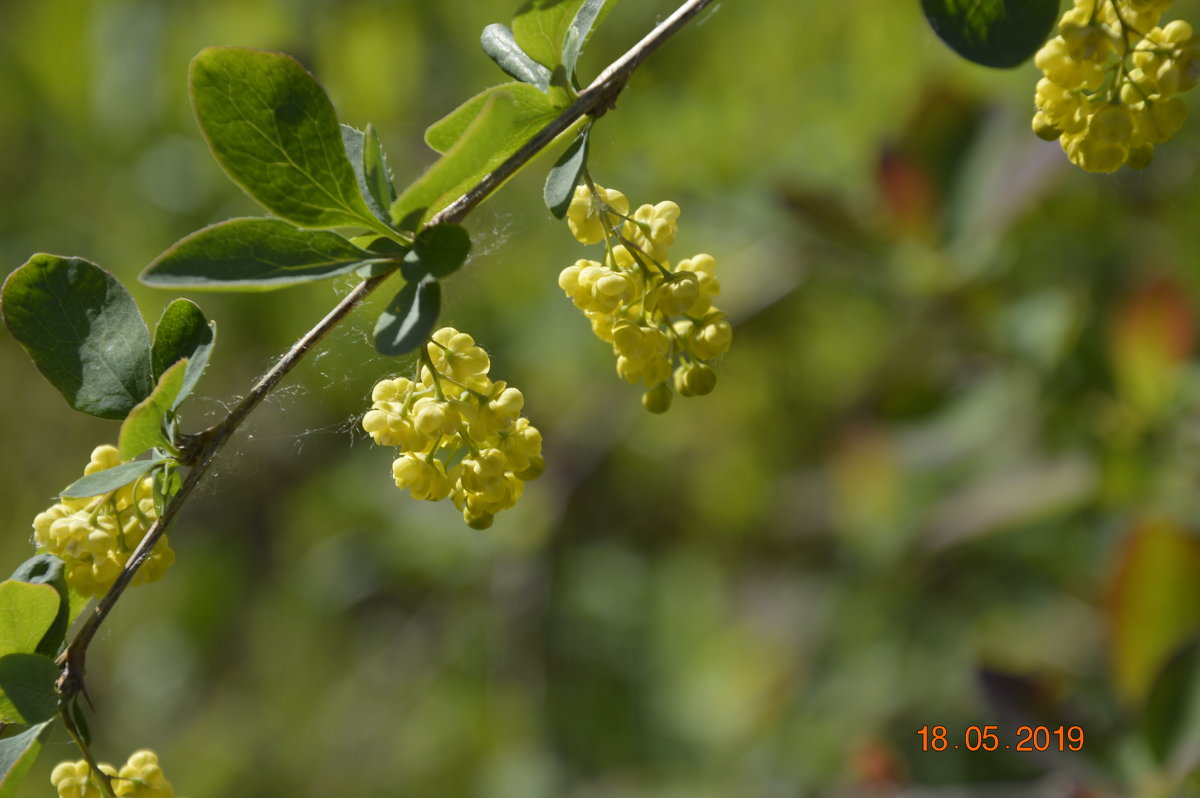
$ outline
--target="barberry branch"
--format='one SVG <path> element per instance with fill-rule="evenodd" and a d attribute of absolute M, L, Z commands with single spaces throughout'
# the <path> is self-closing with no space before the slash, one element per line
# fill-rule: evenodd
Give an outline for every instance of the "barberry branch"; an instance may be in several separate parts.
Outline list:
<path fill-rule="evenodd" d="M 160 517 L 152 525 L 107 593 L 99 600 L 59 659 L 62 670 L 58 685 L 64 705 L 84 688 L 85 661 L 88 647 L 106 618 L 200 483 L 204 480 L 218 453 L 254 409 L 313 348 L 392 274 L 388 273 L 363 280 L 269 369 L 224 419 L 203 432 L 186 438 L 182 460 L 191 469 Z M 427 226 L 460 222 L 521 168 L 584 117 L 597 118 L 612 108 L 629 79 L 646 58 L 712 2 L 712 0 L 686 0 L 666 19 L 609 66 L 591 84 L 580 92 L 576 100 L 504 162 L 428 221 Z"/>

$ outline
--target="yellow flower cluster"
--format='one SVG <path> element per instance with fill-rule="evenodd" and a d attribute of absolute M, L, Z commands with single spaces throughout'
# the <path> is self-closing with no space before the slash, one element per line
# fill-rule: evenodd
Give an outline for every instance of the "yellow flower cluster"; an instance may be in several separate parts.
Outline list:
<path fill-rule="evenodd" d="M 155 753 L 149 750 L 140 750 L 131 755 L 127 762 L 119 771 L 110 764 L 99 763 L 99 769 L 110 777 L 113 793 L 120 798 L 174 798 L 173 786 L 166 780 Z M 60 798 L 100 798 L 105 794 L 99 784 L 99 777 L 93 773 L 86 759 L 73 762 L 68 761 L 58 764 L 51 773 L 51 783 L 57 790 Z"/>
<path fill-rule="evenodd" d="M 71 588 L 84 597 L 98 597 L 108 590 L 121 572 L 133 551 L 158 516 L 153 495 L 154 476 L 148 475 L 100 496 L 64 499 L 36 516 L 33 523 L 35 543 L 42 549 L 64 561 L 66 579 Z M 175 556 L 165 535 L 156 542 L 149 558 L 134 577 L 133 584 L 138 585 L 157 581 L 174 561 Z M 95 448 L 83 474 L 88 475 L 120 465 L 122 461 L 116 446 L 105 445 Z"/>
<path fill-rule="evenodd" d="M 731 346 L 732 328 L 725 314 L 712 304 L 721 287 L 715 275 L 716 261 L 711 255 L 701 254 L 679 261 L 673 268 L 667 258 L 676 237 L 680 207 L 672 201 L 643 205 L 630 214 L 628 201 L 622 193 L 590 182 L 577 188 L 567 211 L 568 226 L 576 239 L 585 244 L 605 243 L 605 261 L 581 260 L 561 271 L 558 284 L 590 321 L 595 335 L 613 346 L 618 374 L 632 384 L 640 381 L 647 387 L 642 403 L 654 413 L 669 409 L 673 388 L 684 396 L 703 396 L 714 389 L 717 377 L 710 364 Z"/>
<path fill-rule="evenodd" d="M 401 377 L 379 381 L 372 392 L 373 408 L 364 415 L 363 426 L 377 444 L 399 448 L 400 455 L 391 466 L 396 485 L 418 499 L 435 501 L 451 497 L 469 526 L 481 530 L 491 526 L 495 514 L 512 506 L 523 492 L 524 483 L 539 476 L 544 469 L 541 433 L 520 415 L 525 401 L 519 389 L 489 380 L 490 358 L 471 336 L 448 326 L 435 332 L 422 350 L 422 363 L 416 381 Z"/>
<path fill-rule="evenodd" d="M 1181 127 L 1187 112 L 1184 103 L 1174 95 L 1193 87 L 1200 65 L 1196 58 L 1196 43 L 1191 25 L 1179 19 L 1158 28 L 1160 19 L 1171 0 L 1076 0 L 1059 22 L 1059 35 L 1050 39 L 1035 56 L 1035 62 L 1046 76 L 1038 82 L 1035 97 L 1037 111 L 1031 123 L 1036 134 L 1047 140 L 1057 139 L 1072 162 L 1088 172 L 1113 172 L 1124 164 L 1142 169 L 1152 161 L 1155 145 L 1168 141 Z"/>

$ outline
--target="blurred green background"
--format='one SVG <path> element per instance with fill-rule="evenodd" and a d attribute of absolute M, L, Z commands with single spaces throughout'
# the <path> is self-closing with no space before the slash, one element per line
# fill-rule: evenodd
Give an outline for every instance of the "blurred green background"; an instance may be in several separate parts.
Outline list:
<path fill-rule="evenodd" d="M 1200 629 L 1200 377 L 1194 343 L 1200 237 L 1200 124 L 1190 123 L 1147 171 L 1085 176 L 1028 131 L 1036 69 L 996 72 L 960 62 L 929 33 L 916 1 L 720 2 L 648 61 L 592 135 L 592 175 L 640 203 L 674 198 L 683 208 L 677 253 L 713 252 L 736 333 L 714 394 L 651 417 L 555 282 L 560 268 L 587 254 L 540 204 L 546 157 L 470 217 L 474 257 L 449 283 L 443 321 L 470 331 L 491 351 L 494 376 L 518 385 L 547 443 L 548 472 L 487 533 L 468 530 L 450 505 L 413 502 L 390 483 L 389 452 L 374 449 L 357 426 L 375 380 L 409 367 L 375 355 L 368 342 L 371 313 L 358 313 L 258 411 L 170 536 L 179 561 L 163 582 L 129 592 L 91 650 L 89 680 L 98 758 L 119 763 L 136 747 L 155 747 L 181 796 L 479 796 L 483 798 L 706 798 L 820 796 L 1155 796 L 1195 794 L 1200 702 L 1194 640 Z M 423 127 L 502 75 L 477 47 L 483 25 L 511 19 L 513 2 L 378 0 L 9 0 L 0 4 L 0 248 L 7 271 L 39 251 L 90 258 L 125 280 L 152 322 L 173 296 L 136 286 L 136 274 L 172 242 L 208 222 L 259 212 L 206 154 L 185 96 L 188 58 L 210 43 L 289 51 L 315 72 L 347 123 L 377 125 L 401 184 L 430 164 Z M 92 446 L 116 439 L 116 425 L 72 413 L 7 334 L 0 336 L 3 557 L 13 568 L 30 553 L 31 518 L 82 470 Z M 348 279 L 258 296 L 193 295 L 220 328 L 213 364 L 184 415 L 190 430 L 209 423 L 352 285 Z M 952 746 L 973 726 L 991 725 L 1014 748 L 1022 724 L 1084 728 L 1082 753 L 922 751 L 919 728 L 944 725 Z M 582 58 L 582 75 L 592 76 L 674 8 L 665 0 L 620 3 Z M 49 795 L 49 768 L 75 753 L 59 732 L 18 796 Z M 1177 2 L 1175 12 L 1200 21 L 1197 2 Z"/>

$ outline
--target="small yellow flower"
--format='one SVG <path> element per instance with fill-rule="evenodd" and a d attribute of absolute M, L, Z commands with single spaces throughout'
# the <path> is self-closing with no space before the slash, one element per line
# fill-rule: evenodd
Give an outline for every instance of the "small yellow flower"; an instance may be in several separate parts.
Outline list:
<path fill-rule="evenodd" d="M 143 749 L 132 754 L 125 765 L 119 771 L 107 763 L 99 763 L 100 770 L 109 777 L 113 793 L 120 798 L 174 798 L 174 789 L 164 775 L 156 754 L 152 751 Z M 50 779 L 61 798 L 100 798 L 105 794 L 99 784 L 100 776 L 94 773 L 86 760 L 60 762 L 53 770 Z"/>

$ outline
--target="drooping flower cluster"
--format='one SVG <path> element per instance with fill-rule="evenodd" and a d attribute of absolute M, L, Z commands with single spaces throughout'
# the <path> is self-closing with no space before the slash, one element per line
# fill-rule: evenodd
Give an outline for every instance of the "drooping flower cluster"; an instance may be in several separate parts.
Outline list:
<path fill-rule="evenodd" d="M 166 780 L 155 753 L 149 750 L 139 750 L 130 756 L 127 762 L 119 771 L 110 764 L 99 763 L 99 769 L 110 777 L 113 793 L 120 798 L 173 798 L 175 793 L 171 784 Z M 99 784 L 99 776 L 94 773 L 86 760 L 62 762 L 55 767 L 51 774 L 51 783 L 57 790 L 60 798 L 101 798 L 105 794 Z"/>
<path fill-rule="evenodd" d="M 1046 76 L 1038 82 L 1035 97 L 1037 110 L 1032 125 L 1036 135 L 1048 140 L 1057 139 L 1072 162 L 1088 172 L 1113 172 L 1125 163 L 1132 168 L 1145 168 L 1153 158 L 1154 146 L 1170 139 L 1183 125 L 1187 107 L 1175 95 L 1194 86 L 1200 67 L 1192 26 L 1181 19 L 1157 26 L 1171 0 L 1076 0 L 1059 22 L 1059 35 L 1050 39 L 1035 56 L 1035 62 Z"/>
<path fill-rule="evenodd" d="M 105 593 L 120 574 L 133 551 L 158 516 L 154 498 L 154 476 L 148 475 L 103 495 L 83 498 L 66 498 L 36 516 L 33 523 L 35 542 L 39 548 L 63 560 L 66 579 L 71 588 L 84 597 L 96 597 Z M 157 581 L 174 561 L 175 556 L 164 534 L 156 543 L 149 558 L 134 576 L 133 584 L 138 585 Z M 105 445 L 95 448 L 83 474 L 88 475 L 120 465 L 122 461 L 116 446 Z"/>
<path fill-rule="evenodd" d="M 416 381 L 400 377 L 380 381 L 372 391 L 373 408 L 364 415 L 363 426 L 377 444 L 396 447 L 400 453 L 391 466 L 396 485 L 418 499 L 436 501 L 450 496 L 468 525 L 479 530 L 491 526 L 495 514 L 512 506 L 523 492 L 524 483 L 539 476 L 544 469 L 541 433 L 520 415 L 525 401 L 520 390 L 489 378 L 490 358 L 471 336 L 448 326 L 433 333 L 422 353 L 422 363 Z"/>
<path fill-rule="evenodd" d="M 676 237 L 680 207 L 672 201 L 643 205 L 630 214 L 628 201 L 622 193 L 590 182 L 577 187 L 566 215 L 571 233 L 583 244 L 605 243 L 604 262 L 582 259 L 560 272 L 559 285 L 588 318 L 597 337 L 613 346 L 618 374 L 630 383 L 642 382 L 647 389 L 642 403 L 654 413 L 669 409 L 673 388 L 684 396 L 702 396 L 712 391 L 717 379 L 711 363 L 729 348 L 733 330 L 725 314 L 712 304 L 721 287 L 715 275 L 716 261 L 710 254 L 699 254 L 671 265 L 667 257 Z"/>

